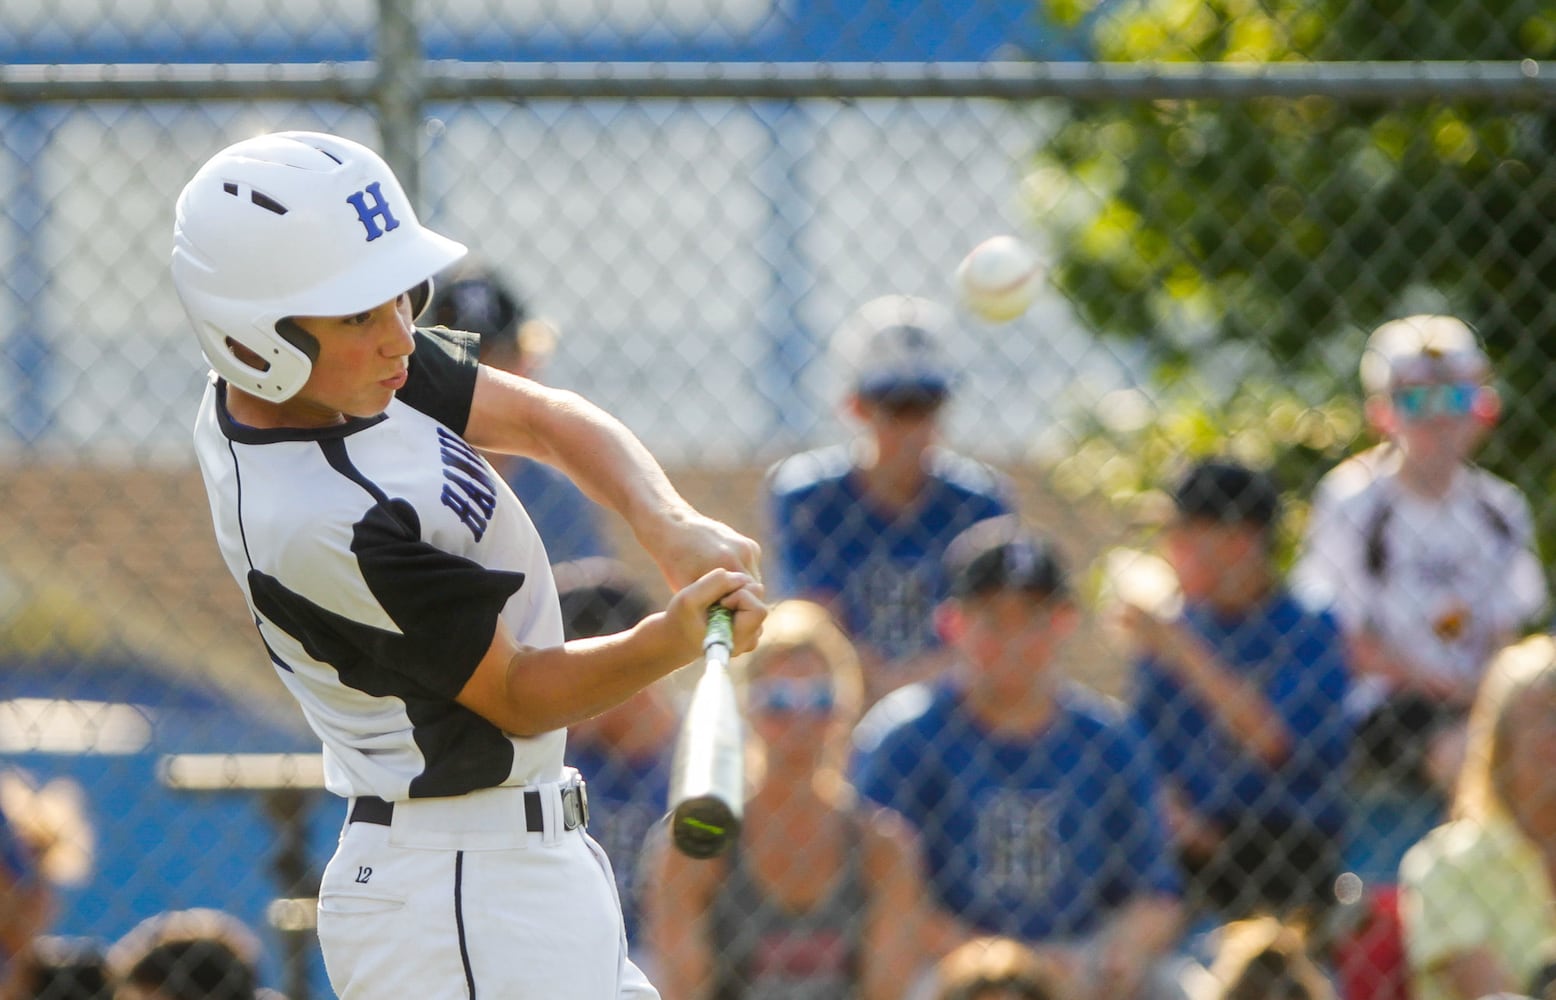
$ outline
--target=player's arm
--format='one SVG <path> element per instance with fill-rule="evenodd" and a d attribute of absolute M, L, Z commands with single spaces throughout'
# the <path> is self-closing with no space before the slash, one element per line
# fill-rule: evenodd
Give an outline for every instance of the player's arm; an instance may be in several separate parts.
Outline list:
<path fill-rule="evenodd" d="M 1230 735 L 1250 754 L 1272 767 L 1280 765 L 1289 757 L 1293 744 L 1292 735 L 1276 709 L 1257 686 L 1226 667 L 1209 644 L 1196 634 L 1182 621 L 1163 621 L 1146 611 L 1131 606 L 1124 609 L 1125 627 L 1140 643 L 1144 650 L 1198 694 L 1200 703 L 1212 713 L 1219 726 Z"/>
<path fill-rule="evenodd" d="M 558 729 L 611 708 L 650 684 L 700 656 L 709 607 L 719 602 L 734 610 L 734 654 L 753 649 L 766 611 L 751 577 L 721 569 L 711 571 L 673 596 L 665 611 L 650 616 L 626 632 L 545 648 L 519 647 L 499 619 L 491 645 L 459 693 L 456 700 L 511 735 L 529 736 Z"/>
<path fill-rule="evenodd" d="M 472 445 L 490 451 L 528 456 L 559 468 L 592 499 L 622 516 L 673 588 L 682 588 L 710 569 L 720 567 L 759 576 L 760 549 L 753 540 L 697 512 L 678 494 L 661 467 L 638 438 L 619 420 L 577 395 L 484 366 L 479 369 L 464 436 Z"/>
<path fill-rule="evenodd" d="M 870 889 L 863 940 L 863 964 L 859 994 L 865 1000 L 889 1000 L 901 996 L 905 973 L 939 957 L 936 953 L 925 954 L 921 948 L 925 933 L 928 904 L 918 843 L 905 821 L 887 810 L 874 810 L 865 829 L 865 870 Z"/>
<path fill-rule="evenodd" d="M 699 1000 L 711 996 L 714 961 L 712 941 L 711 912 L 715 895 L 728 865 L 725 859 L 695 860 L 671 848 L 668 836 L 657 836 L 645 858 L 648 876 L 642 911 L 650 952 L 657 957 L 656 980 L 663 996 Z"/>

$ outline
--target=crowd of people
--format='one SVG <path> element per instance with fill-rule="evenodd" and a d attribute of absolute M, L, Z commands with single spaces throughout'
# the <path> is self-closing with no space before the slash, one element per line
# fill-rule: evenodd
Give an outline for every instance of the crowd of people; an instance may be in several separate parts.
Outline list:
<path fill-rule="evenodd" d="M 1191 459 L 1161 487 L 1170 509 L 1150 540 L 1171 572 L 1174 601 L 1090 603 L 1060 540 L 1026 522 L 1006 477 L 939 444 L 939 424 L 958 382 L 946 348 L 951 314 L 925 299 L 891 295 L 865 304 L 837 333 L 853 440 L 779 461 L 767 474 L 768 615 L 761 643 L 735 663 L 751 747 L 744 831 L 727 855 L 699 862 L 671 850 L 661 828 L 677 714 L 675 685 L 654 683 L 617 707 L 572 726 L 567 758 L 590 783 L 590 835 L 608 848 L 633 960 L 670 1000 L 1270 998 L 1468 1000 L 1492 994 L 1549 996 L 1556 962 L 1556 640 L 1530 632 L 1548 597 L 1526 498 L 1471 460 L 1500 413 L 1490 363 L 1470 327 L 1451 316 L 1411 316 L 1385 324 L 1368 340 L 1360 375 L 1377 446 L 1344 461 L 1318 485 L 1289 579 L 1278 556 L 1288 498 L 1268 470 L 1225 456 Z M 52 901 L 25 848 L 0 825 L 0 1000 L 99 998 L 170 1000 L 262 996 L 254 935 L 213 910 L 163 915 L 110 947 L 48 935 Z M 552 468 L 492 454 L 546 542 L 568 641 L 622 634 L 655 611 L 646 587 L 612 553 L 596 507 Z M 1386 780 L 1441 808 L 1443 823 L 1402 856 L 1396 887 L 1361 885 L 1361 898 L 1395 904 L 1404 978 L 1360 995 L 1335 966 L 1359 895 L 1344 890 L 1358 781 Z M 556 338 L 492 272 L 468 268 L 444 282 L 428 313 L 434 323 L 481 334 L 481 362 L 534 380 Z M 1130 677 L 1120 698 L 1086 686 L 1098 650 L 1075 641 L 1092 613 L 1127 650 Z"/>

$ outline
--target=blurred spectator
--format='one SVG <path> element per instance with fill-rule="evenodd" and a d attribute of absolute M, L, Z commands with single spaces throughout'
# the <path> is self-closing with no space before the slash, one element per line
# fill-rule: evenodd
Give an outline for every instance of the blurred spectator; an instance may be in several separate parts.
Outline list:
<path fill-rule="evenodd" d="M 1385 775 L 1444 793 L 1450 788 L 1462 753 L 1462 722 L 1489 657 L 1546 603 L 1546 586 L 1534 545 L 1529 504 L 1516 487 L 1469 463 L 1470 455 L 1500 414 L 1489 362 L 1469 327 L 1454 317 L 1417 315 L 1385 323 L 1371 335 L 1360 365 L 1367 417 L 1386 442 L 1337 466 L 1316 488 L 1303 554 L 1293 578 L 1299 591 L 1332 604 L 1347 636 L 1355 683 L 1348 708 L 1358 722 L 1357 741 L 1363 760 Z"/>
<path fill-rule="evenodd" d="M 593 718 L 568 727 L 568 758 L 587 781 L 591 808 L 589 835 L 603 846 L 612 862 L 634 960 L 652 979 L 655 971 L 638 926 L 641 854 L 651 830 L 668 809 L 670 759 L 679 721 L 661 682 L 644 689 L 621 704 Z M 566 640 L 615 634 L 631 628 L 657 608 L 623 563 L 608 558 L 588 558 L 554 565 Z"/>
<path fill-rule="evenodd" d="M 1052 974 L 1036 952 L 1019 942 L 1009 938 L 979 937 L 964 943 L 941 960 L 936 969 L 937 1000 L 1059 1000 L 1059 995 Z"/>
<path fill-rule="evenodd" d="M 1310 951 L 1305 935 L 1299 928 L 1270 915 L 1233 922 L 1220 930 L 1220 942 L 1207 979 L 1208 991 L 1193 1000 L 1335 1000 L 1335 990 Z"/>
<path fill-rule="evenodd" d="M 102 948 L 91 939 L 47 936 L 36 937 L 18 956 L 8 989 L 0 987 L 0 997 L 4 1000 L 116 1000 L 115 983 Z"/>
<path fill-rule="evenodd" d="M 18 835 L 4 810 L 0 810 L 0 983 L 6 982 L 12 964 L 29 946 L 35 938 L 46 931 L 53 917 L 54 899 L 52 891 L 41 873 L 32 847 Z"/>
<path fill-rule="evenodd" d="M 946 557 L 953 596 L 941 608 L 940 623 L 959 660 L 947 678 L 894 692 L 875 707 L 858 729 L 858 784 L 865 796 L 897 810 L 920 830 L 926 845 L 930 885 L 938 903 L 973 932 L 1016 938 L 1033 947 L 1057 970 L 1069 995 L 1119 998 L 1176 994 L 1164 959 L 1180 933 L 1179 878 L 1167 844 L 1154 765 L 1129 724 L 1102 699 L 1062 680 L 1058 653 L 1079 623 L 1061 562 L 1050 543 L 1023 530 L 1014 516 L 976 524 L 952 542 Z"/>
<path fill-rule="evenodd" d="M 925 904 L 919 855 L 912 834 L 895 814 L 858 804 L 843 774 L 851 730 L 861 711 L 863 686 L 855 651 L 824 608 L 809 602 L 787 601 L 771 609 L 759 647 L 737 664 L 753 743 L 752 787 L 738 840 L 725 855 L 712 861 L 691 860 L 659 842 L 648 910 L 651 939 L 660 962 L 659 986 L 664 996 L 690 1000 L 787 1000 L 791 998 L 885 1000 L 898 997 L 922 960 L 919 917 Z"/>
<path fill-rule="evenodd" d="M 1340 868 L 1341 839 L 1347 822 L 1345 772 L 1350 733 L 1342 708 L 1348 680 L 1342 639 L 1332 617 L 1306 609 L 1285 591 L 1272 558 L 1282 505 L 1276 485 L 1267 475 L 1231 461 L 1213 460 L 1194 464 L 1173 488 L 1175 515 L 1164 531 L 1164 550 L 1182 593 L 1182 610 L 1175 614 L 1121 603 L 1120 620 L 1142 657 L 1135 671 L 1134 710 L 1166 785 L 1169 823 L 1188 881 L 1188 898 L 1229 915 L 1328 907 Z"/>
<path fill-rule="evenodd" d="M 1465 762 L 1452 802 L 1451 819 L 1407 852 L 1400 866 L 1401 912 L 1417 1000 L 1470 1000 L 1494 993 L 1539 989 L 1543 968 L 1556 957 L 1556 895 L 1552 889 L 1556 859 L 1556 643 L 1551 636 L 1540 635 L 1508 647 L 1493 660 L 1470 715 Z"/>
<path fill-rule="evenodd" d="M 462 265 L 459 270 L 439 278 L 425 318 L 427 323 L 480 334 L 480 363 L 536 381 L 555 349 L 556 331 L 548 322 L 530 317 L 524 303 L 488 268 Z M 551 563 L 609 555 L 600 509 L 567 477 L 552 466 L 525 457 L 487 454 L 488 458 L 519 499 L 540 534 Z"/>
<path fill-rule="evenodd" d="M 258 966 L 261 950 L 257 937 L 242 921 L 224 912 L 207 908 L 167 912 L 144 920 L 113 945 L 109 953 L 110 964 L 121 984 L 121 1000 L 281 1000 L 276 993 L 258 987 Z"/>
<path fill-rule="evenodd" d="M 897 686 L 936 674 L 947 660 L 933 625 L 934 606 L 947 595 L 940 559 L 948 542 L 967 525 L 1012 510 L 1008 483 L 983 465 L 936 447 L 941 413 L 949 398 L 955 375 L 943 343 L 951 322 L 949 314 L 933 302 L 905 296 L 886 296 L 867 303 L 844 323 L 834 338 L 834 356 L 850 380 L 843 411 L 859 429 L 853 443 L 797 454 L 774 465 L 768 475 L 776 568 L 775 595 L 811 599 L 829 607 L 860 650 L 870 703 Z"/>

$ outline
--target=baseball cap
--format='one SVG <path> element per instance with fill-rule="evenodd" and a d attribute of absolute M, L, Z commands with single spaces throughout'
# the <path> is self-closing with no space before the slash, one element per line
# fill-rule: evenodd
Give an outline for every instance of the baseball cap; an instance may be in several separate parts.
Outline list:
<path fill-rule="evenodd" d="M 489 363 L 505 349 L 511 350 L 516 346 L 520 354 L 528 358 L 546 359 L 554 351 L 556 335 L 554 328 L 544 320 L 531 319 L 525 303 L 489 268 L 480 266 L 464 266 L 453 273 L 441 276 L 435 284 L 435 292 L 424 316 L 425 322 L 481 335 L 482 361 Z"/>
<path fill-rule="evenodd" d="M 1015 515 L 1007 515 L 981 521 L 964 530 L 948 546 L 945 565 L 953 596 L 964 597 L 1005 589 L 1031 591 L 1044 596 L 1064 596 L 1068 594 L 1068 585 L 1062 560 L 1050 541 L 1023 528 Z"/>
<path fill-rule="evenodd" d="M 901 394 L 944 396 L 949 390 L 955 375 L 944 345 L 953 320 L 948 310 L 931 301 L 913 296 L 891 295 L 868 301 L 844 322 L 833 339 L 835 352 L 847 370 L 853 390 L 863 397 L 876 398 Z"/>
<path fill-rule="evenodd" d="M 1393 320 L 1383 324 L 1369 336 L 1360 364 L 1360 376 L 1364 391 L 1370 395 L 1385 394 L 1401 383 L 1481 380 L 1489 373 L 1490 362 L 1467 323 L 1452 316 L 1421 314 Z"/>
<path fill-rule="evenodd" d="M 1280 493 L 1272 478 L 1264 473 L 1227 459 L 1213 459 L 1194 464 L 1179 480 L 1171 493 L 1179 516 L 1184 519 L 1203 520 L 1227 524 L 1246 523 L 1269 528 L 1279 517 L 1281 505 Z"/>
<path fill-rule="evenodd" d="M 484 268 L 464 269 L 437 281 L 434 296 L 428 308 L 428 319 L 435 324 L 479 334 L 483 337 L 512 334 L 525 317 L 525 308 L 492 272 Z"/>

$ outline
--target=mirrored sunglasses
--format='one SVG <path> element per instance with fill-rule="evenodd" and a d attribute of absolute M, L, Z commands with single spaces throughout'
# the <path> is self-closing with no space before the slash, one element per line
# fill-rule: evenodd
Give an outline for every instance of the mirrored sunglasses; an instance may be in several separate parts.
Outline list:
<path fill-rule="evenodd" d="M 1438 416 L 1461 417 L 1470 414 L 1473 410 L 1479 387 L 1475 382 L 1453 382 L 1438 384 L 1412 385 L 1395 389 L 1392 394 L 1393 406 L 1403 419 L 1412 421 L 1423 420 Z"/>
<path fill-rule="evenodd" d="M 828 677 L 810 678 L 769 678 L 753 681 L 748 687 L 748 704 L 753 712 L 784 714 L 806 713 L 815 714 L 831 712 L 836 703 L 834 688 Z"/>

